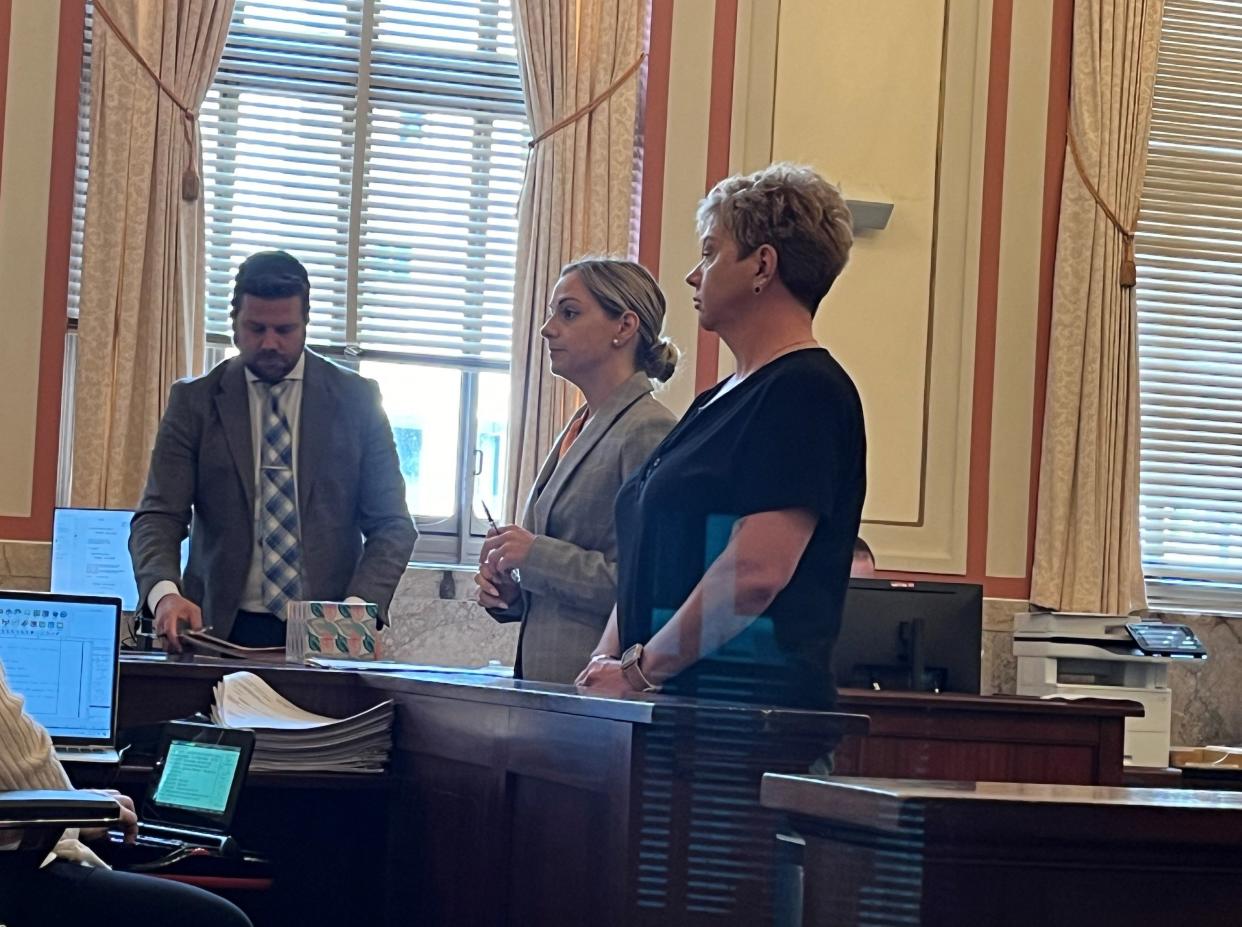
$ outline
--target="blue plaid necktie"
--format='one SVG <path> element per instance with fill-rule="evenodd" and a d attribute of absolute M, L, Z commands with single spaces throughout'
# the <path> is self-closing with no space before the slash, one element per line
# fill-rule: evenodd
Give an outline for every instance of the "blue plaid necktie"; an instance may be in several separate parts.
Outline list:
<path fill-rule="evenodd" d="M 299 525 L 293 468 L 292 434 L 280 400 L 289 386 L 289 381 L 283 380 L 273 384 L 264 384 L 268 390 L 263 426 L 263 445 L 260 471 L 261 487 L 261 529 L 263 564 L 263 597 L 271 614 L 284 617 L 286 601 L 298 599 L 301 594 Z"/>

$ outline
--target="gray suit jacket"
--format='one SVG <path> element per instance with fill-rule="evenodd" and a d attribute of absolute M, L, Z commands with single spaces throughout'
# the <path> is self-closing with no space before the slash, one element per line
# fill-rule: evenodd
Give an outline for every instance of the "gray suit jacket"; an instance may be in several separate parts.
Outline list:
<path fill-rule="evenodd" d="M 175 382 L 157 434 L 143 498 L 131 524 L 129 545 L 143 609 L 152 586 L 163 579 L 178 583 L 183 595 L 202 606 L 204 622 L 225 638 L 233 624 L 250 563 L 254 540 L 254 463 L 247 384 L 241 359 L 232 357 L 201 377 Z M 302 543 L 303 595 L 311 600 L 339 600 L 351 594 L 378 604 L 385 613 L 411 554 L 417 534 L 409 514 L 393 436 L 382 407 L 376 384 L 307 350 L 304 371 L 297 467 L 297 484 Z M 180 572 L 179 547 L 193 519 L 189 559 L 183 578 Z"/>
<path fill-rule="evenodd" d="M 621 484 L 639 468 L 676 422 L 675 416 L 652 396 L 651 380 L 641 372 L 619 387 L 590 419 L 562 461 L 557 459 L 563 431 L 545 460 L 525 506 L 521 524 L 536 536 L 521 572 L 523 598 L 508 610 L 490 610 L 499 621 L 522 619 L 515 671 L 524 678 L 571 684 L 598 643 L 616 599 L 616 546 L 614 503 Z"/>

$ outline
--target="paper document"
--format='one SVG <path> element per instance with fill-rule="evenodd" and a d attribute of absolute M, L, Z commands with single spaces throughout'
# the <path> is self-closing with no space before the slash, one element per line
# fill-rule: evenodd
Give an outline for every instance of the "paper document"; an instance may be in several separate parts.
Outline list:
<path fill-rule="evenodd" d="M 305 711 L 281 696 L 259 677 L 251 672 L 238 672 L 227 675 L 215 688 L 216 702 L 212 712 L 213 720 L 221 726 L 236 728 L 305 729 L 333 723 L 335 719 Z"/>
<path fill-rule="evenodd" d="M 402 663 L 391 661 L 376 661 L 343 659 L 323 657 L 310 657 L 305 660 L 307 665 L 323 668 L 345 670 L 364 670 L 369 671 L 426 673 L 442 675 L 474 675 L 507 678 L 512 677 L 513 667 L 496 663 L 478 667 L 459 667 Z"/>
<path fill-rule="evenodd" d="M 383 771 L 391 752 L 394 705 L 390 699 L 349 717 L 336 719 L 306 711 L 283 697 L 255 674 L 243 671 L 229 674 L 216 685 L 211 713 L 213 722 L 224 727 L 251 729 L 255 732 L 256 740 L 250 768 L 257 771 L 378 773 Z"/>

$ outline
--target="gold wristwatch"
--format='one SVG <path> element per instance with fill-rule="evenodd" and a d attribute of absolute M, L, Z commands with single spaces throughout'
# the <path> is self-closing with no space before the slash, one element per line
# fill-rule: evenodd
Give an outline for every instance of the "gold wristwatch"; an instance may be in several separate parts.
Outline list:
<path fill-rule="evenodd" d="M 627 649 L 622 656 L 620 666 L 623 677 L 633 690 L 641 692 L 657 692 L 660 687 L 651 683 L 642 671 L 640 663 L 644 648 L 641 643 L 636 643 Z"/>

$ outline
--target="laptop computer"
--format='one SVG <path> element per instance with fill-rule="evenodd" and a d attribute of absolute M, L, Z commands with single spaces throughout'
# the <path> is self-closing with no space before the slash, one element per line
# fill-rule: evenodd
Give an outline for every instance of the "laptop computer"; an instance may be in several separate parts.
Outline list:
<path fill-rule="evenodd" d="M 56 593 L 88 595 L 119 596 L 125 613 L 132 614 L 139 612 L 138 591 L 128 547 L 130 526 L 134 511 L 78 508 L 57 508 L 54 513 L 52 544 L 51 590 Z M 183 572 L 188 559 L 189 543 L 187 538 L 181 545 L 181 567 Z"/>
<path fill-rule="evenodd" d="M 0 656 L 11 690 L 25 698 L 26 711 L 48 731 L 61 761 L 116 763 L 121 759 L 116 747 L 119 633 L 121 622 L 120 598 L 28 592 L 0 591 Z"/>
<path fill-rule="evenodd" d="M 163 726 L 151 777 L 142 806 L 138 831 L 138 845 L 169 851 L 183 846 L 200 847 L 227 853 L 233 848 L 229 832 L 249 767 L 255 739 L 253 732 L 185 722 L 170 722 Z"/>

